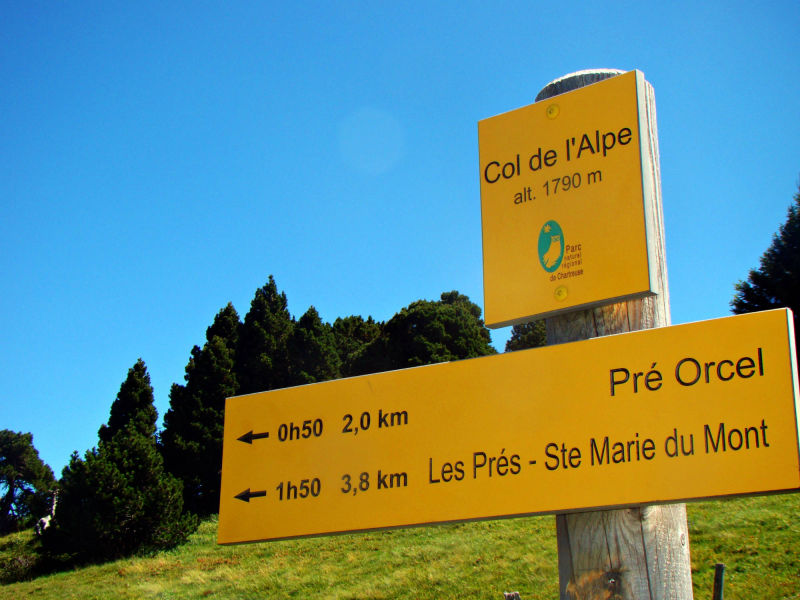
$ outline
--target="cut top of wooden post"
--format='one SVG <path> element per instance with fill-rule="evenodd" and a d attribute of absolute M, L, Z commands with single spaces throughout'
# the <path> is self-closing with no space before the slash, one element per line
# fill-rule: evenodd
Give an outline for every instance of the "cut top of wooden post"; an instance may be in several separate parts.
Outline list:
<path fill-rule="evenodd" d="M 538 93 L 535 99 L 536 102 L 589 85 L 620 74 L 624 73 L 625 71 L 614 69 L 588 69 L 568 74 L 550 82 Z"/>
<path fill-rule="evenodd" d="M 637 598 L 691 600 L 693 596 L 687 522 L 684 503 L 667 506 L 655 506 L 618 510 L 564 514 L 557 517 L 560 598 L 564 600 L 581 598 L 587 583 L 601 582 L 596 593 L 624 600 Z M 645 81 L 646 126 L 641 133 L 643 186 L 649 186 L 647 217 L 647 229 L 656 259 L 655 269 L 659 282 L 657 295 L 605 305 L 546 318 L 548 345 L 581 340 L 593 337 L 670 325 L 670 318 L 656 119 L 655 96 L 651 85 Z M 550 83 L 536 96 L 539 101 L 621 74 L 620 70 L 598 69 L 569 74 Z"/>

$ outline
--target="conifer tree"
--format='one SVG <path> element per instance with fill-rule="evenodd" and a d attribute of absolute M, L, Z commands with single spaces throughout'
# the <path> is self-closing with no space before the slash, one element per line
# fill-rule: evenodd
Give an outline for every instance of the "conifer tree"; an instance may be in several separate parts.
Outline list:
<path fill-rule="evenodd" d="M 182 487 L 180 481 L 165 472 L 154 434 L 157 414 L 152 402 L 146 403 L 143 399 L 152 398 L 153 392 L 144 362 L 140 359 L 129 372 L 112 407 L 108 424 L 101 428 L 101 437 L 98 447 L 86 452 L 83 459 L 75 452 L 61 477 L 59 499 L 54 518 L 42 539 L 50 553 L 71 555 L 75 561 L 100 561 L 168 548 L 184 541 L 197 525 L 197 518 L 182 514 Z"/>
<path fill-rule="evenodd" d="M 536 321 L 531 321 L 513 326 L 511 336 L 504 347 L 506 352 L 538 347 L 546 345 L 546 328 L 544 319 Z"/>
<path fill-rule="evenodd" d="M 203 516 L 218 511 L 225 399 L 238 393 L 238 383 L 235 372 L 235 350 L 241 325 L 235 308 L 230 303 L 218 312 L 213 323 L 206 331 L 206 342 L 202 349 L 195 345 L 185 371 L 185 385 L 173 384 L 170 394 L 170 407 L 164 417 L 164 429 L 161 434 L 161 444 L 167 470 L 184 482 L 184 505 L 187 510 Z"/>
<path fill-rule="evenodd" d="M 144 362 L 139 358 L 135 364 L 129 371 L 128 375 L 111 407 L 108 424 L 102 425 L 98 433 L 101 441 L 110 441 L 113 436 L 131 423 L 142 436 L 153 436 L 156 427 L 157 413 L 154 403 L 153 392 Z"/>
<path fill-rule="evenodd" d="M 244 394 L 284 387 L 289 384 L 289 366 L 287 342 L 293 326 L 293 321 L 287 308 L 287 301 L 285 293 L 279 293 L 274 278 L 270 275 L 267 284 L 257 290 L 241 329 L 236 356 L 237 364 L 236 370 L 240 385 L 240 393 Z"/>
<path fill-rule="evenodd" d="M 330 325 L 322 322 L 316 310 L 312 305 L 305 314 L 296 322 L 288 339 L 288 349 L 291 385 L 299 385 L 330 380 L 339 377 L 340 360 L 336 348 L 335 339 Z"/>
<path fill-rule="evenodd" d="M 239 341 L 239 335 L 242 324 L 238 313 L 232 304 L 229 302 L 216 315 L 212 323 L 206 331 L 206 340 L 209 341 L 215 337 L 221 338 L 232 353 L 234 352 Z"/>
<path fill-rule="evenodd" d="M 800 325 L 800 191 L 794 196 L 794 203 L 789 207 L 786 220 L 774 236 L 770 246 L 761 257 L 759 268 L 751 270 L 746 281 L 741 281 L 735 284 L 736 293 L 731 303 L 732 311 L 736 314 L 786 307 L 793 311 L 796 342 Z"/>
<path fill-rule="evenodd" d="M 359 316 L 349 316 L 342 318 L 337 318 L 332 325 L 332 330 L 341 365 L 340 370 L 341 376 L 348 377 L 357 373 L 354 369 L 355 362 L 369 344 L 380 336 L 382 324 L 377 322 L 370 316 L 366 320 Z"/>

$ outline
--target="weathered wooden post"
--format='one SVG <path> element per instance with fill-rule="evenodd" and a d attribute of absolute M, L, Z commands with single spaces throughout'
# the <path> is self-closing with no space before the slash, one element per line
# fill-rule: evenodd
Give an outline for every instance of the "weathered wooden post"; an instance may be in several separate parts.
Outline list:
<path fill-rule="evenodd" d="M 556 516 L 558 544 L 560 595 L 561 600 L 605 598 L 665 600 L 669 599 L 684 600 L 693 598 L 688 532 L 685 504 L 670 504 L 613 510 L 563 514 Z M 652 85 L 646 83 L 647 130 L 641 132 L 643 165 L 649 165 L 650 172 L 642 175 L 655 187 L 651 199 L 655 204 L 649 212 L 654 221 L 648 229 L 654 234 L 658 257 L 657 268 L 661 294 L 561 315 L 546 319 L 548 344 L 557 344 L 613 334 L 669 325 L 670 319 L 661 198 L 655 102 Z M 546 85 L 536 98 L 537 102 L 622 73 L 617 70 L 587 70 L 567 75 Z"/>

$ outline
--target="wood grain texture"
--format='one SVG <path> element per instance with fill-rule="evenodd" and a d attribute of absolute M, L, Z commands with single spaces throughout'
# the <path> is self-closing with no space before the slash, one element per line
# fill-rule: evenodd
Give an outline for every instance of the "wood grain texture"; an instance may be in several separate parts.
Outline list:
<path fill-rule="evenodd" d="M 560 595 L 561 600 L 688 600 L 692 599 L 691 569 L 685 504 L 674 504 L 566 514 L 556 516 L 558 544 Z M 548 345 L 570 342 L 619 333 L 670 325 L 670 318 L 660 180 L 654 92 L 652 86 L 645 82 L 644 92 L 646 112 L 641 141 L 643 156 L 642 171 L 646 202 L 645 213 L 648 235 L 656 262 L 652 271 L 660 294 L 642 299 L 611 304 L 557 316 L 546 320 Z M 537 97 L 537 101 L 619 74 L 617 70 L 593 70 L 565 76 L 547 85 Z"/>

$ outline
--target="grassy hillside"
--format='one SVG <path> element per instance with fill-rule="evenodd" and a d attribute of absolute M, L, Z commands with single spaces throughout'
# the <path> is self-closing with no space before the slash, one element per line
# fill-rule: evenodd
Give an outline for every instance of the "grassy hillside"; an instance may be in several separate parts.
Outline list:
<path fill-rule="evenodd" d="M 519 591 L 524 600 L 558 598 L 554 517 L 535 517 L 226 547 L 215 546 L 216 520 L 206 521 L 185 546 L 151 557 L 124 560 L 0 587 L 0 598 L 89 599 L 121 598 L 184 599 L 207 598 L 421 599 L 448 598 L 471 599 L 502 598 L 502 591 Z M 719 501 L 689 505 L 689 514 L 695 599 L 710 599 L 715 562 L 726 563 L 725 599 L 800 599 L 800 494 Z M 0 564 L 13 569 L 14 557 L 23 562 L 25 551 L 35 542 L 28 533 L 0 538 Z"/>

